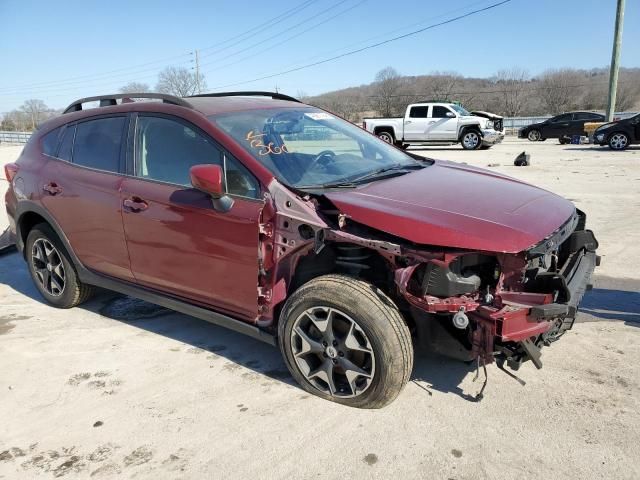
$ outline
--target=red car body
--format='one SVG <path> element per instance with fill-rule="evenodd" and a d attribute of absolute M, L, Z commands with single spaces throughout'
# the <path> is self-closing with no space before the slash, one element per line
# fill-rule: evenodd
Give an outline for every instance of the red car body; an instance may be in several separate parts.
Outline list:
<path fill-rule="evenodd" d="M 585 227 L 585 216 L 568 201 L 552 193 L 502 175 L 451 162 L 437 161 L 420 171 L 351 188 L 306 193 L 288 187 L 209 117 L 226 113 L 301 106 L 296 102 L 280 99 L 230 96 L 217 98 L 189 98 L 187 104 L 136 102 L 65 113 L 36 130 L 11 172 L 5 206 L 20 250 L 31 227 L 40 222 L 50 223 L 69 252 L 83 281 L 128 293 L 274 342 L 280 309 L 292 291 L 313 276 L 338 270 L 375 277 L 402 309 L 414 333 L 438 350 L 467 360 L 478 358 L 488 363 L 497 357 L 508 360 L 514 368 L 529 358 L 539 366 L 539 347 L 556 339 L 572 325 L 578 303 L 597 262 L 595 237 Z M 209 135 L 256 177 L 261 190 L 259 199 L 234 198 L 233 208 L 224 212 L 212 208 L 210 196 L 201 191 L 135 177 L 128 162 L 116 174 L 78 166 L 43 154 L 42 139 L 46 134 L 63 125 L 103 115 L 130 115 L 138 113 L 156 113 L 181 119 Z M 478 261 L 489 281 L 483 290 L 466 291 L 462 277 L 453 271 L 463 258 Z M 466 315 L 473 327 L 463 331 L 450 328 L 454 314 Z M 545 255 L 555 256 L 555 269 L 542 271 L 531 263 Z M 359 249 L 360 261 L 348 257 L 346 246 Z"/>

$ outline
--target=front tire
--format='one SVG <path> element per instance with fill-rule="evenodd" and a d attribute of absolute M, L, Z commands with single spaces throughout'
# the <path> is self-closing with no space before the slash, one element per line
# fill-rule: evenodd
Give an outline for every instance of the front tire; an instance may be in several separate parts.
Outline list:
<path fill-rule="evenodd" d="M 610 149 L 616 151 L 621 151 L 627 148 L 629 144 L 629 138 L 624 132 L 618 132 L 613 134 L 609 137 L 608 144 Z"/>
<path fill-rule="evenodd" d="M 343 275 L 332 274 L 314 278 L 293 293 L 284 306 L 278 328 L 279 343 L 286 363 L 292 375 L 303 389 L 322 398 L 356 408 L 381 408 L 394 400 L 409 380 L 413 364 L 413 350 L 410 333 L 397 307 L 387 295 L 367 282 Z"/>
<path fill-rule="evenodd" d="M 527 136 L 528 140 L 533 142 L 537 141 L 541 141 L 541 134 L 539 130 L 534 129 L 530 131 L 529 131 Z"/>
<path fill-rule="evenodd" d="M 25 254 L 30 274 L 37 288 L 46 301 L 57 308 L 72 308 L 86 301 L 93 292 L 93 287 L 80 282 L 77 273 L 67 252 L 52 228 L 48 224 L 42 223 L 33 227 L 27 236 L 25 244 Z"/>
<path fill-rule="evenodd" d="M 469 130 L 463 134 L 461 138 L 461 142 L 462 146 L 465 150 L 473 150 L 477 149 L 481 146 L 482 140 L 480 132 L 476 130 Z"/>

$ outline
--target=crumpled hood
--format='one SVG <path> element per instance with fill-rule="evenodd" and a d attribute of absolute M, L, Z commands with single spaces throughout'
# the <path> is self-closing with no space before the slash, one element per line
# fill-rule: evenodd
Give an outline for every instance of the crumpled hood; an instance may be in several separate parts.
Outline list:
<path fill-rule="evenodd" d="M 347 217 L 357 222 L 418 244 L 443 246 L 495 252 L 518 253 L 536 244 L 559 228 L 576 211 L 572 203 L 555 194 L 504 175 L 462 164 L 437 160 L 432 166 L 404 175 L 372 182 L 353 189 L 328 191 L 324 195 Z"/>
<path fill-rule="evenodd" d="M 489 119 L 494 120 L 502 119 L 503 117 L 499 115 L 488 112 L 482 111 L 474 111 L 470 112 L 472 115 L 477 116 L 484 117 Z"/>

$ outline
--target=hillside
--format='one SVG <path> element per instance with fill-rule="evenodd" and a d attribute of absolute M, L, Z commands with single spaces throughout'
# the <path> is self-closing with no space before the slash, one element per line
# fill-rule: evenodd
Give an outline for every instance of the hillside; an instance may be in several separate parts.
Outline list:
<path fill-rule="evenodd" d="M 407 104 L 422 100 L 447 100 L 461 102 L 468 110 L 486 110 L 506 116 L 527 116 L 553 114 L 576 109 L 593 110 L 606 110 L 609 73 L 607 69 L 576 70 L 570 69 L 549 70 L 536 77 L 530 77 L 526 71 L 516 68 L 499 72 L 491 78 L 472 78 L 449 72 L 439 72 L 418 76 L 401 76 L 392 67 L 380 71 L 372 83 L 330 92 L 303 99 L 308 102 L 334 112 L 352 121 L 360 121 L 363 116 L 372 115 L 390 116 L 402 114 Z M 620 72 L 616 111 L 640 110 L 640 68 L 622 68 Z"/>

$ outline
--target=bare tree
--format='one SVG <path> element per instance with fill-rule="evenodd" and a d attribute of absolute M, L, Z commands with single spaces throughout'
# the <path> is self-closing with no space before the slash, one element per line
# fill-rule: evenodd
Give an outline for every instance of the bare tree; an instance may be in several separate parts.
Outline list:
<path fill-rule="evenodd" d="M 374 86 L 374 107 L 380 114 L 387 117 L 392 115 L 397 111 L 398 94 L 402 84 L 401 76 L 393 67 L 386 67 L 378 72 L 375 77 Z"/>
<path fill-rule="evenodd" d="M 450 100 L 454 90 L 462 78 L 460 75 L 454 72 L 440 72 L 436 71 L 426 77 L 426 80 L 424 88 L 426 92 L 430 97 L 431 100 L 448 101 Z"/>
<path fill-rule="evenodd" d="M 43 101 L 38 99 L 29 99 L 24 102 L 20 109 L 29 119 L 31 130 L 35 130 L 36 127 L 40 122 L 45 120 L 51 116 L 51 111 Z"/>
<path fill-rule="evenodd" d="M 547 113 L 556 114 L 567 111 L 580 104 L 584 95 L 584 89 L 581 85 L 585 78 L 577 72 L 570 69 L 561 69 L 557 70 L 548 70 L 540 77 L 539 81 L 540 89 L 538 93 Z"/>
<path fill-rule="evenodd" d="M 140 82 L 135 82 L 130 82 L 120 88 L 120 93 L 140 93 L 149 92 L 152 90 L 148 84 Z"/>
<path fill-rule="evenodd" d="M 155 89 L 159 92 L 170 94 L 182 97 L 192 95 L 198 92 L 198 89 L 202 90 L 206 89 L 205 77 L 201 74 L 199 78 L 192 72 L 185 68 L 179 67 L 168 67 L 159 73 L 158 82 Z"/>
<path fill-rule="evenodd" d="M 507 116 L 513 117 L 518 115 L 522 112 L 526 97 L 526 91 L 530 77 L 527 70 L 517 67 L 500 70 L 496 75 L 495 80 L 497 88 L 496 90 L 502 101 L 502 112 Z"/>

